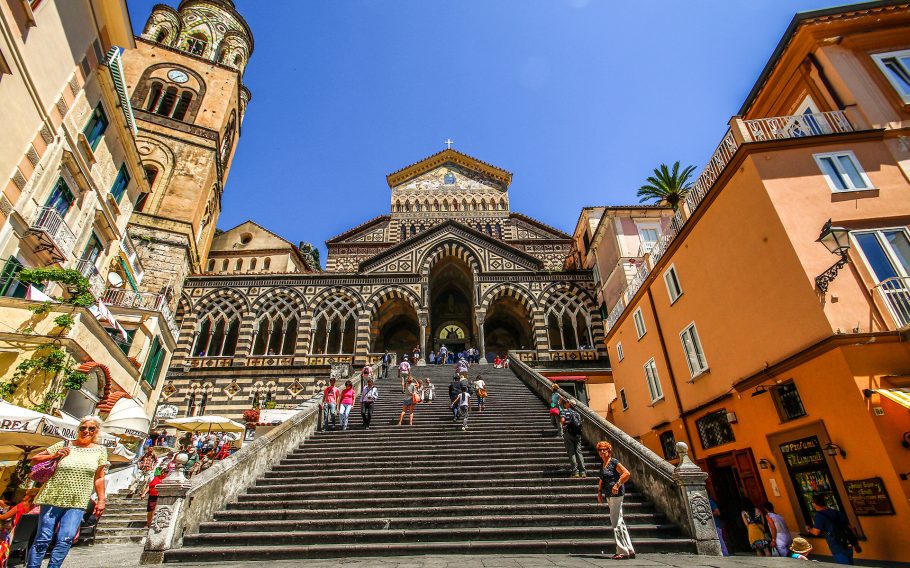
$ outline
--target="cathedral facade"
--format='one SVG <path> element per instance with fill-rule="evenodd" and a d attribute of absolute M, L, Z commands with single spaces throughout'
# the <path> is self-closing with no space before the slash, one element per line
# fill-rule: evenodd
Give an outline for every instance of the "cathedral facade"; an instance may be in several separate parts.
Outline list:
<path fill-rule="evenodd" d="M 419 346 L 424 354 L 446 345 L 451 352 L 474 347 L 488 360 L 507 353 L 527 361 L 605 361 L 603 323 L 594 297 L 591 271 L 562 269 L 573 245 L 571 236 L 509 209 L 511 173 L 449 148 L 386 176 L 391 195 L 390 211 L 326 241 L 328 252 L 325 272 L 311 271 L 293 244 L 249 221 L 215 238 L 205 273 L 188 277 L 179 303 L 180 341 L 163 393 L 163 402 L 177 407 L 181 415 L 221 413 L 236 417 L 242 410 L 267 403 L 294 406 L 317 389 L 333 362 L 356 366 L 376 362 L 386 351 L 400 357 Z"/>

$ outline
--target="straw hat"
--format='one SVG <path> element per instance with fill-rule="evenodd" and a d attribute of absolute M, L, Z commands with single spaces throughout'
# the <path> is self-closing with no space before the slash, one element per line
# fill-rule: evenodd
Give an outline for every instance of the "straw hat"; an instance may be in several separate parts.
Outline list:
<path fill-rule="evenodd" d="M 805 538 L 799 537 L 795 537 L 789 550 L 797 554 L 805 554 L 811 551 L 813 547 Z"/>

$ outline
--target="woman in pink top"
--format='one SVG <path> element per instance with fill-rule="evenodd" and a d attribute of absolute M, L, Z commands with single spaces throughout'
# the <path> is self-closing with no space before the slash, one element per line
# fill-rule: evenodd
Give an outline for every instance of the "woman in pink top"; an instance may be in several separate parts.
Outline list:
<path fill-rule="evenodd" d="M 346 430 L 348 427 L 348 420 L 350 412 L 356 400 L 356 393 L 350 380 L 345 382 L 345 386 L 340 393 L 340 421 L 342 430 Z"/>

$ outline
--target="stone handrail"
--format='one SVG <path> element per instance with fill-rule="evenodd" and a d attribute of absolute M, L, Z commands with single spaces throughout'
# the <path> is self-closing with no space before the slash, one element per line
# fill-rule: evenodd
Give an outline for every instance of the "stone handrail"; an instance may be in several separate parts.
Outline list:
<path fill-rule="evenodd" d="M 167 550 L 181 547 L 184 535 L 198 531 L 200 524 L 211 519 L 216 511 L 223 509 L 226 504 L 236 499 L 251 483 L 307 440 L 318 428 L 321 415 L 322 394 L 319 393 L 302 404 L 300 410 L 277 427 L 248 443 L 228 458 L 215 462 L 211 467 L 188 480 L 182 473 L 182 463 L 186 462 L 185 454 L 177 455 L 178 467 L 158 487 L 159 499 L 140 561 L 143 564 L 161 564 Z M 333 364 L 332 376 L 340 376 L 339 370 L 348 373 L 355 387 L 359 389 L 360 374 L 351 371 L 350 365 L 342 364 L 337 370 Z"/>
<path fill-rule="evenodd" d="M 695 541 L 698 554 L 720 556 L 720 546 L 705 486 L 707 474 L 688 458 L 688 447 L 682 442 L 676 444 L 681 463 L 675 467 L 652 451 L 583 404 L 577 402 L 575 407 L 583 417 L 583 436 L 592 446 L 604 439 L 612 444 L 615 456 L 630 472 L 634 485 L 652 501 L 657 509 L 663 513 L 682 530 L 684 534 Z M 540 398 L 549 404 L 553 383 L 520 360 L 512 359 L 511 370 Z M 560 390 L 560 395 L 565 398 L 573 398 L 567 392 Z"/>

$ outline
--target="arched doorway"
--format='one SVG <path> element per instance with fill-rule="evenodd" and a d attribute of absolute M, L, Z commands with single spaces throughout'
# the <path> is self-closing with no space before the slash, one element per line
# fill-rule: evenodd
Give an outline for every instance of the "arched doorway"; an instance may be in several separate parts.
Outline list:
<path fill-rule="evenodd" d="M 484 325 L 484 333 L 485 349 L 488 359 L 497 355 L 501 356 L 511 350 L 535 349 L 531 326 L 532 317 L 525 305 L 517 298 L 510 296 L 500 296 L 492 301 L 487 310 Z"/>
<path fill-rule="evenodd" d="M 432 342 L 429 348 L 435 351 L 445 344 L 449 351 L 454 353 L 475 345 L 474 304 L 474 288 L 473 273 L 470 266 L 463 259 L 453 256 L 447 256 L 438 261 L 433 267 L 429 276 L 430 322 Z"/>
<path fill-rule="evenodd" d="M 371 352 L 376 353 L 388 352 L 397 354 L 399 362 L 404 354 L 411 353 L 413 349 L 419 342 L 419 326 L 417 313 L 411 303 L 402 298 L 396 298 L 387 299 L 377 309 L 371 325 Z"/>

